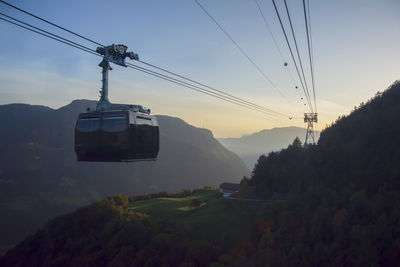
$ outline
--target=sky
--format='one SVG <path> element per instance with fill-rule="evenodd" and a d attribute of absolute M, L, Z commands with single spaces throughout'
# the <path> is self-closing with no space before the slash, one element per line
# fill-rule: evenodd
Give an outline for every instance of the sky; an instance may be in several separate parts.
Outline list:
<path fill-rule="evenodd" d="M 198 0 L 270 79 L 275 87 L 268 82 L 198 6 L 194 0 L 97 1 L 7 0 L 12 4 L 105 45 L 120 43 L 127 45 L 129 50 L 138 53 L 141 60 L 159 66 L 283 114 L 286 116 L 271 116 L 231 104 L 128 68 L 114 65 L 110 74 L 109 97 L 112 103 L 140 104 L 151 109 L 152 113 L 178 117 L 193 125 L 210 129 L 216 137 L 237 137 L 265 129 L 289 126 L 305 127 L 302 114 L 309 111 L 304 105 L 304 96 L 271 0 L 257 0 L 270 26 L 285 61 L 283 61 L 260 15 L 254 0 Z M 336 120 L 338 116 L 347 114 L 356 106 L 372 97 L 400 78 L 400 15 L 400 0 L 310 0 L 311 23 L 315 73 L 315 94 L 319 122 L 314 128 L 321 130 Z M 75 99 L 87 99 L 98 100 L 101 80 L 100 58 L 1 21 L 0 23 L 0 104 L 25 103 L 59 108 L 68 104 Z M 302 0 L 287 0 L 309 87 L 311 83 Z M 76 37 L 19 12 L 0 3 L 1 12 L 95 49 L 96 45 Z M 275 0 L 289 35 L 289 25 L 282 0 Z"/>

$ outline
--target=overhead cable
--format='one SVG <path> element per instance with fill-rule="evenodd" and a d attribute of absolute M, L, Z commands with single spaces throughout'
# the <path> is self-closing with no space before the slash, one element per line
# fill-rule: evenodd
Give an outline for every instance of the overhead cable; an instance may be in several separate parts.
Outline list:
<path fill-rule="evenodd" d="M 65 31 L 100 46 L 105 47 L 101 44 L 100 43 L 86 37 L 59 25 L 45 19 L 23 9 L 15 6 L 2 0 L 0 2 L 9 6 L 17 10 L 33 17 L 49 24 Z M 222 91 L 195 81 L 178 74 L 172 72 L 165 69 L 143 61 L 139 61 L 142 63 L 174 75 L 176 76 L 195 83 L 210 89 L 234 98 L 240 101 L 251 105 L 254 107 L 259 108 L 277 113 L 271 110 L 267 109 L 263 107 L 242 99 L 229 94 Z M 34 26 L 15 19 L 3 14 L 3 15 L 21 23 L 29 26 L 54 37 L 54 34 L 48 32 L 44 30 L 39 29 Z M 83 49 L 88 49 L 95 53 L 95 50 L 89 48 L 71 41 L 69 42 L 82 48 Z M 65 38 L 58 36 L 60 39 L 65 41 Z M 279 89 L 274 86 L 271 81 L 270 81 L 273 86 L 279 91 Z M 16 25 L 19 26 L 21 25 Z"/>
<path fill-rule="evenodd" d="M 216 20 L 206 9 L 198 0 L 194 0 L 203 11 L 218 27 L 238 49 L 246 58 L 257 70 L 271 85 L 272 87 L 276 89 L 283 98 L 290 104 L 292 104 L 290 102 L 281 91 L 271 80 L 261 69 L 249 56 L 240 46 L 231 36 Z"/>
<path fill-rule="evenodd" d="M 74 32 L 56 24 L 49 21 L 36 15 L 29 12 L 13 5 L 5 1 L 1 0 L 0 1 L 0 3 L 2 3 L 17 10 L 42 21 L 72 34 L 88 41 L 98 45 L 101 46 L 105 46 L 101 44 L 88 38 Z"/>
<path fill-rule="evenodd" d="M 223 91 L 215 88 L 196 81 L 181 75 L 175 73 L 165 69 L 146 62 L 139 60 L 138 61 L 144 64 L 157 69 L 176 76 L 183 79 L 191 82 L 217 92 L 227 96 L 231 97 L 244 103 L 250 104 L 251 105 L 257 108 L 261 108 L 269 111 L 272 112 L 276 113 L 276 112 L 253 103 L 248 101 L 241 98 L 239 98 Z M 279 114 L 283 115 L 284 114 L 278 113 Z"/>
<path fill-rule="evenodd" d="M 150 70 L 133 64 L 127 63 L 128 67 L 148 74 L 159 78 L 182 86 L 193 90 L 199 92 L 203 93 L 208 95 L 225 101 L 234 104 L 256 111 L 272 116 L 276 116 L 276 112 L 272 113 L 270 113 L 266 111 L 254 108 L 250 106 L 239 103 L 229 99 L 230 98 L 225 98 L 214 93 L 210 91 L 205 90 L 200 87 L 188 84 L 189 83 L 184 82 L 168 76 Z M 287 116 L 285 115 L 281 114 L 285 117 Z"/>
<path fill-rule="evenodd" d="M 85 51 L 87 50 L 89 52 L 97 53 L 96 51 L 88 47 L 77 43 L 67 39 L 55 34 L 49 32 L 40 28 L 33 26 L 33 25 L 22 21 L 7 15 L 1 12 L 0 11 L 0 15 L 1 15 L 10 19 L 17 22 L 27 26 L 31 28 L 26 28 L 19 24 L 11 22 L 5 19 L 2 20 L 4 20 L 11 23 L 15 25 L 32 31 L 36 33 L 40 33 L 36 31 L 38 31 L 42 32 L 44 36 L 48 37 L 51 36 L 57 39 L 59 39 L 69 43 L 75 46 L 78 46 Z M 31 30 L 34 29 L 36 30 Z"/>
<path fill-rule="evenodd" d="M 279 21 L 289 50 L 294 64 L 296 69 L 297 73 L 299 79 L 304 93 L 307 100 L 308 105 L 312 113 L 312 106 L 308 95 L 304 86 L 304 84 L 298 68 L 297 63 L 294 56 L 292 49 L 287 36 L 286 31 L 283 25 L 282 20 L 281 18 L 275 2 L 275 0 L 272 0 L 274 7 L 276 13 Z"/>
<path fill-rule="evenodd" d="M 314 74 L 314 62 L 312 50 L 311 28 L 311 18 L 309 6 L 309 1 L 307 1 L 308 15 L 307 17 L 305 0 L 303 0 L 303 5 L 305 21 L 307 37 L 308 50 L 309 54 L 309 61 L 311 73 L 312 83 L 314 102 L 315 113 L 316 112 L 317 112 L 316 100 Z"/>
<path fill-rule="evenodd" d="M 75 45 L 71 42 L 66 41 L 62 40 L 65 38 L 60 38 L 54 37 L 48 34 L 38 31 L 35 30 L 20 24 L 14 22 L 4 18 L 0 17 L 0 19 L 9 23 L 25 29 L 30 31 L 41 35 L 49 38 L 63 43 L 81 50 L 95 55 L 99 55 L 95 52 L 92 51 L 94 50 L 88 50 L 84 48 L 81 46 Z"/>
<path fill-rule="evenodd" d="M 302 62 L 298 48 L 297 41 L 295 35 L 291 18 L 289 10 L 287 5 L 287 1 L 285 0 L 284 1 L 284 2 L 287 14 L 288 17 L 291 30 L 294 41 L 297 54 L 304 81 L 305 86 L 308 97 L 309 98 L 310 98 L 308 89 L 307 80 L 305 76 Z M 311 105 L 311 109 L 313 109 L 312 107 Z"/>
<path fill-rule="evenodd" d="M 282 62 L 286 63 L 286 59 L 284 58 L 283 54 L 280 49 L 275 37 L 263 12 L 257 0 L 253 0 L 256 4 L 259 12 L 270 35 L 277 50 L 279 54 L 282 61 Z M 296 85 L 293 76 L 288 67 L 286 69 L 292 82 L 295 87 Z"/>
<path fill-rule="evenodd" d="M 208 94 L 212 94 L 214 96 L 218 96 L 218 98 L 224 98 L 241 104 L 242 105 L 250 106 L 253 108 L 261 110 L 270 113 L 270 115 L 279 115 L 285 117 L 289 117 L 286 115 L 266 108 L 252 103 L 241 99 L 218 90 L 216 90 L 222 93 L 220 93 L 203 88 L 193 84 L 188 83 L 166 75 L 147 69 L 136 65 L 131 63 L 127 63 L 128 66 L 140 70 L 144 70 L 161 76 L 188 86 L 190 86 Z M 194 83 L 201 84 L 194 81 Z"/>
<path fill-rule="evenodd" d="M 174 78 L 139 66 L 129 63 L 128 62 L 128 67 L 132 68 L 151 75 L 191 89 L 228 102 L 256 111 L 273 116 L 279 116 L 288 117 L 287 115 L 271 110 L 255 104 L 248 101 L 243 100 L 234 96 L 228 97 L 222 94 L 223 92 L 219 94 L 203 88 Z M 89 53 L 101 57 L 95 50 L 89 48 L 55 34 L 49 32 L 24 22 L 11 17 L 2 13 L 0 13 L 2 15 L 19 22 L 19 23 L 14 22 L 10 20 L 0 17 L 0 20 L 7 22 L 22 28 L 41 35 L 60 42 Z"/>

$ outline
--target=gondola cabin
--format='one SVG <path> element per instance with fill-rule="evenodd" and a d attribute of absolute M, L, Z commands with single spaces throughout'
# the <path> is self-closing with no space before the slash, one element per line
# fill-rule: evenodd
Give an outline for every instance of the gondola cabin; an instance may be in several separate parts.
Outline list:
<path fill-rule="evenodd" d="M 147 114 L 130 110 L 114 110 L 110 111 L 102 111 L 83 113 L 79 115 L 75 128 L 75 151 L 78 161 L 91 161 L 114 162 L 128 161 L 149 160 L 156 160 L 159 150 L 159 129 L 157 121 L 155 117 Z"/>

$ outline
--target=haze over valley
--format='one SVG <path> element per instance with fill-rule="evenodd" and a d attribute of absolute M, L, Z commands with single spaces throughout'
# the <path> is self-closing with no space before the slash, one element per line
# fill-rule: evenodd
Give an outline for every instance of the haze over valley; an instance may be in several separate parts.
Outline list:
<path fill-rule="evenodd" d="M 0 129 L 2 136 L 0 143 L 0 185 L 1 198 L 0 209 L 4 219 L 0 223 L 1 240 L 2 246 L 13 244 L 42 225 L 47 220 L 55 216 L 99 200 L 105 197 L 122 193 L 128 195 L 165 191 L 171 192 L 202 187 L 206 185 L 217 187 L 221 182 L 238 182 L 245 175 L 249 175 L 250 171 L 239 157 L 222 146 L 213 136 L 211 131 L 194 127 L 177 118 L 166 116 L 157 116 L 160 127 L 160 152 L 157 161 L 128 163 L 99 163 L 77 162 L 74 150 L 74 130 L 76 119 L 79 113 L 95 106 L 96 101 L 76 100 L 70 104 L 56 110 L 43 106 L 35 106 L 23 104 L 0 105 Z"/>
<path fill-rule="evenodd" d="M 278 151 L 292 143 L 297 136 L 304 143 L 305 139 L 306 129 L 292 126 L 293 127 L 287 127 L 268 129 L 262 130 L 258 132 L 246 135 L 239 138 L 217 138 L 226 148 L 240 156 L 249 168 L 252 169 L 257 161 L 260 155 L 267 154 L 273 151 Z M 317 142 L 319 138 L 319 131 L 315 131 L 315 141 Z"/>
<path fill-rule="evenodd" d="M 399 52 L 400 0 L 347 0 L 327 1 L 293 0 L 216 1 L 208 0 L 96 1 L 0 0 L 0 226 L 0 266 L 190 266 L 194 267 L 319 266 L 373 266 L 398 267 L 400 262 L 400 106 Z"/>
<path fill-rule="evenodd" d="M 366 103 L 362 103 L 350 114 L 342 117 L 322 132 L 318 144 L 304 147 L 297 137 L 287 148 L 260 157 L 250 177 L 243 177 L 240 181 L 239 189 L 232 197 L 224 198 L 221 192 L 210 187 L 173 193 L 162 192 L 128 197 L 123 194 L 115 195 L 51 220 L 40 230 L 0 257 L 0 266 L 22 266 L 43 264 L 79 266 L 83 265 L 174 266 L 184 265 L 197 266 L 256 266 L 266 264 L 277 266 L 397 266 L 400 259 L 398 251 L 400 208 L 394 204 L 400 201 L 399 137 L 400 125 L 399 116 L 400 82 L 396 82 L 386 91 L 380 92 Z M 48 203 L 59 202 L 66 196 L 64 191 L 75 191 L 75 196 L 87 196 L 92 194 L 104 197 L 106 190 L 93 191 L 106 186 L 115 190 L 127 192 L 134 187 L 124 172 L 104 177 L 98 173 L 90 180 L 91 165 L 80 169 L 80 181 L 72 180 L 73 184 L 64 179 L 52 181 L 51 172 L 41 176 L 32 176 L 42 165 L 35 165 L 34 169 L 25 170 L 25 177 L 2 180 L 2 197 L 11 197 L 1 207 L 15 208 L 11 211 L 18 213 L 28 205 L 21 200 L 28 198 L 46 200 L 45 196 L 52 196 Z M 169 161 L 169 167 L 181 164 L 190 165 L 192 161 L 199 161 L 203 168 L 209 166 L 215 171 L 225 166 L 232 171 L 236 164 L 236 176 L 249 171 L 236 155 L 223 148 L 207 130 L 194 128 L 175 118 L 159 117 L 162 126 L 182 140 L 173 142 L 176 152 L 168 154 L 170 158 L 178 158 L 179 162 Z M 195 135 L 199 145 L 212 152 L 198 156 L 192 144 L 187 150 L 188 154 L 177 148 L 185 148 Z M 186 181 L 198 186 L 198 178 L 191 180 L 199 170 L 196 163 L 190 167 L 194 171 L 185 175 Z M 0 106 L 0 108 L 20 108 L 37 109 L 47 112 L 56 112 L 47 108 L 22 105 Z M 12 195 L 18 187 L 24 190 L 13 200 Z M 40 206 L 29 205 L 36 211 L 46 207 L 43 201 Z M 169 178 L 161 173 L 152 173 L 153 182 L 155 177 Z M 108 166 L 100 166 L 100 170 L 107 176 Z M 78 195 L 76 190 L 82 186 L 87 186 Z M 10 210 L 2 210 L 9 220 Z M 23 216 L 14 218 L 20 224 Z M 6 114 L 18 114 L 15 109 Z M 143 175 L 148 171 L 141 165 Z M 31 136 L 38 129 L 23 136 Z M 78 102 L 73 102 L 69 107 L 74 107 Z M 15 135 L 14 142 L 22 136 Z M 201 182 L 216 182 L 213 179 Z M 38 145 L 36 152 L 42 152 Z M 121 183 L 125 188 L 117 188 Z M 162 147 L 168 147 L 168 141 Z M 167 171 L 160 167 L 158 171 Z M 175 186 L 180 181 L 174 180 Z M 135 179 L 137 187 L 140 183 Z"/>

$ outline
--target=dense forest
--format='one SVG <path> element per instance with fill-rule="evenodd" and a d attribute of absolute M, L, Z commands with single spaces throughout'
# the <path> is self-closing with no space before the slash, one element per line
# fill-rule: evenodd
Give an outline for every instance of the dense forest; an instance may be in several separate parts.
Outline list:
<path fill-rule="evenodd" d="M 253 240 L 258 246 L 258 255 L 254 256 L 254 262 L 261 261 L 272 265 L 370 266 L 398 266 L 400 259 L 400 120 L 400 81 L 395 83 L 383 93 L 377 93 L 375 97 L 366 103 L 361 103 L 350 115 L 341 117 L 332 125 L 322 132 L 317 145 L 303 148 L 297 138 L 286 150 L 260 157 L 250 180 L 242 180 L 242 188 L 251 188 L 251 193 L 261 197 L 268 197 L 276 193 L 287 195 L 289 199 L 288 204 L 278 209 L 265 211 L 273 222 L 268 230 L 269 244 L 263 244 L 264 235 L 258 235 Z"/>
<path fill-rule="evenodd" d="M 255 217 L 238 215 L 237 219 L 246 219 L 253 225 L 245 236 L 226 242 L 221 242 L 188 234 L 185 229 L 179 226 L 179 217 L 161 220 L 155 216 L 127 208 L 132 202 L 159 197 L 168 197 L 166 193 L 128 198 L 123 195 L 107 199 L 50 221 L 45 228 L 25 240 L 0 259 L 0 265 L 35 266 L 58 265 L 81 266 L 231 266 L 398 266 L 400 259 L 400 107 L 400 82 L 396 82 L 390 88 L 357 107 L 347 116 L 343 116 L 322 132 L 318 144 L 304 147 L 298 138 L 287 148 L 259 158 L 250 178 L 244 178 L 241 182 L 239 196 L 245 198 L 255 198 L 269 202 L 262 207 L 262 216 Z M 224 210 L 250 209 L 251 201 L 223 199 Z M 201 202 L 194 203 L 190 215 L 212 205 L 211 201 L 202 207 Z M 221 220 L 219 224 L 229 226 L 233 221 Z M 183 197 L 191 193 L 183 190 Z M 279 201 L 272 201 L 276 196 L 280 197 Z M 245 231 L 238 226 L 237 231 Z"/>
<path fill-rule="evenodd" d="M 80 209 L 74 213 L 55 219 L 48 223 L 44 229 L 38 232 L 32 237 L 28 238 L 5 256 L 0 262 L 1 266 L 129 266 L 133 265 L 140 266 L 177 266 L 184 261 L 197 265 L 205 265 L 217 259 L 217 250 L 212 244 L 206 241 L 190 240 L 180 230 L 176 228 L 172 222 L 155 220 L 145 214 L 131 211 L 127 211 L 128 199 L 125 195 L 118 195 Z"/>

